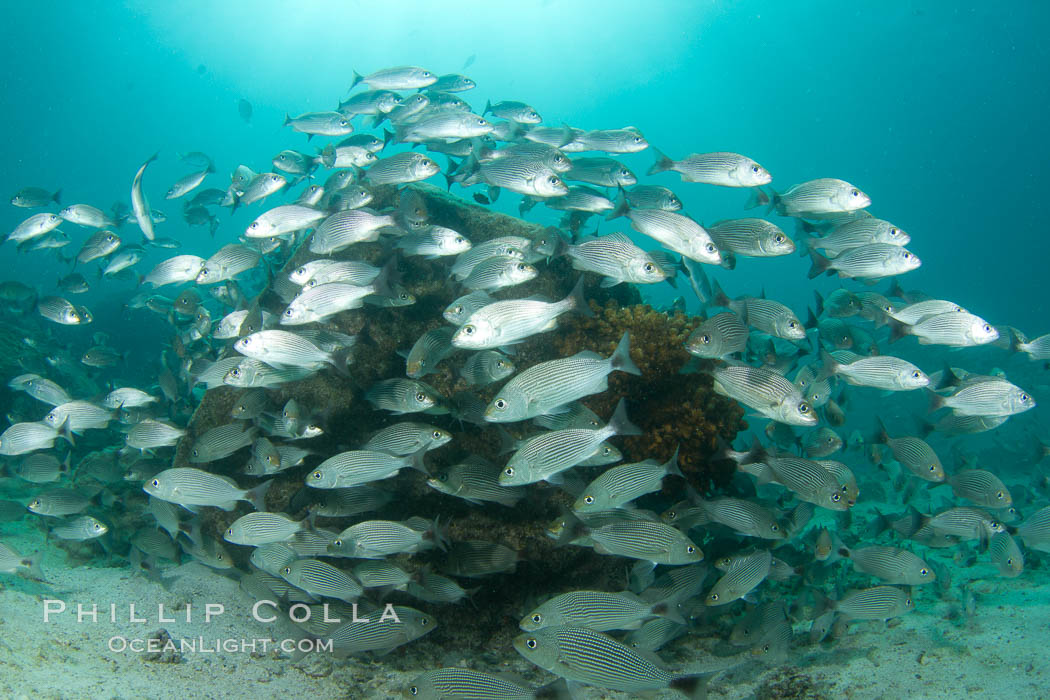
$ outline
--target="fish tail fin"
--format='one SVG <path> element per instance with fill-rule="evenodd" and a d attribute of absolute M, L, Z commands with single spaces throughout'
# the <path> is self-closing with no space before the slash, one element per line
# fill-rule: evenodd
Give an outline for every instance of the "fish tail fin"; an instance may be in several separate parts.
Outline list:
<path fill-rule="evenodd" d="M 812 279 L 828 271 L 831 263 L 829 259 L 818 253 L 814 250 L 811 250 L 810 255 L 812 262 L 811 267 L 808 273 L 808 278 Z"/>
<path fill-rule="evenodd" d="M 664 465 L 664 471 L 666 475 L 672 475 L 680 477 L 684 479 L 685 477 L 680 468 L 678 463 L 678 459 L 680 450 L 680 445 L 676 445 L 675 451 Z"/>
<path fill-rule="evenodd" d="M 821 369 L 818 371 L 816 381 L 820 381 L 830 376 L 834 375 L 839 364 L 826 349 L 820 348 Z"/>
<path fill-rule="evenodd" d="M 75 438 L 69 426 L 69 416 L 67 415 L 63 420 L 57 430 L 57 436 L 63 438 L 69 443 L 71 447 L 75 447 Z"/>
<path fill-rule="evenodd" d="M 888 444 L 890 439 L 888 432 L 882 418 L 877 416 L 876 419 L 876 428 L 874 442 L 878 444 Z"/>
<path fill-rule="evenodd" d="M 929 412 L 934 412 L 942 408 L 946 405 L 946 398 L 930 390 L 927 390 L 929 397 Z"/>
<path fill-rule="evenodd" d="M 825 309 L 824 302 L 824 298 L 819 292 L 819 291 L 814 290 L 815 299 L 815 303 L 816 307 L 815 314 L 817 318 L 824 314 Z"/>
<path fill-rule="evenodd" d="M 646 175 L 652 175 L 673 169 L 675 162 L 657 149 L 653 148 L 656 160 L 648 170 Z"/>
<path fill-rule="evenodd" d="M 384 128 L 383 133 L 383 141 L 384 147 L 390 143 L 390 142 L 396 138 L 396 134 Z"/>
<path fill-rule="evenodd" d="M 40 565 L 43 556 L 43 552 L 38 552 L 22 559 L 20 563 L 26 570 L 28 577 L 37 581 L 45 581 Z"/>
<path fill-rule="evenodd" d="M 292 121 L 290 116 L 287 112 L 282 126 L 288 126 Z"/>
<path fill-rule="evenodd" d="M 685 620 L 681 613 L 677 610 L 677 601 L 673 597 L 659 602 L 655 604 L 650 608 L 650 612 L 654 615 L 670 620 L 679 624 L 686 624 Z"/>
<path fill-rule="evenodd" d="M 621 186 L 620 191 L 620 195 L 613 210 L 612 210 L 605 216 L 606 220 L 610 220 L 625 216 L 629 213 L 630 209 L 626 195 Z"/>
<path fill-rule="evenodd" d="M 344 347 L 336 350 L 331 353 L 331 364 L 337 373 L 345 377 L 350 377 L 349 367 L 353 347 Z"/>
<path fill-rule="evenodd" d="M 203 537 L 201 521 L 199 515 L 187 521 L 179 523 L 178 530 L 176 534 L 181 533 L 193 544 L 198 548 L 203 547 Z"/>
<path fill-rule="evenodd" d="M 587 535 L 591 529 L 571 511 L 567 510 L 562 515 L 564 522 L 563 526 L 556 538 L 556 546 L 563 546 L 568 544 L 578 538 Z"/>
<path fill-rule="evenodd" d="M 708 697 L 707 688 L 709 679 L 712 674 L 697 674 L 677 677 L 671 680 L 668 687 L 681 693 L 692 700 L 704 700 Z"/>
<path fill-rule="evenodd" d="M 766 212 L 768 214 L 774 211 L 783 214 L 783 208 L 781 195 L 771 188 L 770 187 L 770 192 L 767 205 Z"/>
<path fill-rule="evenodd" d="M 628 418 L 625 399 L 621 398 L 608 425 L 614 432 L 614 434 L 622 436 L 631 435 L 640 435 L 644 432 Z"/>
<path fill-rule="evenodd" d="M 812 224 L 803 220 L 799 219 L 796 224 L 796 231 L 803 245 L 799 246 L 799 256 L 804 257 L 810 253 L 818 243 L 817 230 Z"/>
<path fill-rule="evenodd" d="M 812 307 L 807 307 L 807 319 L 804 325 L 804 329 L 810 330 L 817 329 L 819 325 L 818 317 L 820 312 L 814 311 Z M 818 306 L 821 306 L 822 299 L 820 299 L 818 293 Z"/>
<path fill-rule="evenodd" d="M 889 325 L 890 329 L 889 343 L 893 343 L 908 335 L 909 326 L 888 316 L 884 316 L 887 325 Z"/>
<path fill-rule="evenodd" d="M 770 201 L 769 195 L 760 187 L 752 187 L 747 199 L 744 204 L 743 209 L 748 210 L 753 209 L 768 205 Z"/>
<path fill-rule="evenodd" d="M 711 285 L 712 292 L 710 297 L 710 301 L 705 304 L 706 307 L 715 306 L 727 308 L 730 308 L 731 300 L 722 288 L 717 280 L 712 280 Z"/>
<path fill-rule="evenodd" d="M 563 677 L 554 682 L 534 689 L 533 696 L 537 700 L 571 700 L 573 696 L 569 688 L 568 683 Z"/>
<path fill-rule="evenodd" d="M 56 190 L 51 199 L 57 205 L 61 205 L 61 195 L 62 191 L 60 187 L 60 189 Z"/>
<path fill-rule="evenodd" d="M 350 87 L 350 90 L 354 89 L 358 84 L 362 82 L 364 78 L 355 70 L 353 72 L 353 78 L 352 83 Z"/>
<path fill-rule="evenodd" d="M 274 482 L 274 480 L 270 479 L 252 489 L 245 492 L 245 497 L 253 506 L 256 510 L 262 512 L 266 510 L 265 499 L 266 494 Z"/>
<path fill-rule="evenodd" d="M 511 434 L 501 426 L 497 426 L 497 431 L 500 441 L 500 445 L 499 454 L 506 454 L 514 451 L 517 447 L 517 443 Z"/>
<path fill-rule="evenodd" d="M 492 111 L 492 108 L 491 101 L 487 99 L 485 108 L 482 114 L 482 116 L 484 116 L 491 111 Z"/>
<path fill-rule="evenodd" d="M 582 274 L 565 300 L 568 304 L 570 309 L 584 316 L 593 316 L 593 313 L 584 294 L 584 277 Z"/>
<path fill-rule="evenodd" d="M 409 455 L 409 461 L 407 465 L 411 468 L 426 474 L 430 474 L 425 464 L 424 458 L 427 451 L 427 447 L 424 447 Z"/>
<path fill-rule="evenodd" d="M 641 371 L 632 360 L 630 353 L 630 342 L 629 331 L 625 331 L 614 352 L 610 359 L 610 364 L 612 369 L 621 371 L 639 376 L 643 375 Z"/>

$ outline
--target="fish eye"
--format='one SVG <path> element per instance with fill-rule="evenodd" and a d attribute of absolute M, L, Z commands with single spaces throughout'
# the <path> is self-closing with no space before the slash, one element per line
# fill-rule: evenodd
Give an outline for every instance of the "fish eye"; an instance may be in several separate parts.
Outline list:
<path fill-rule="evenodd" d="M 316 470 L 311 474 L 312 478 L 316 480 L 320 480 L 323 476 L 322 472 L 320 470 Z"/>
<path fill-rule="evenodd" d="M 690 554 L 694 553 L 696 550 L 694 546 L 690 545 L 686 547 L 686 551 L 689 555 Z"/>
<path fill-rule="evenodd" d="M 525 641 L 526 646 L 530 649 L 535 649 L 538 645 L 536 640 L 534 638 L 530 638 Z"/>
<path fill-rule="evenodd" d="M 97 531 L 102 529 L 100 528 L 102 527 L 100 523 L 96 523 L 93 525 L 93 529 Z"/>
<path fill-rule="evenodd" d="M 231 527 L 232 528 L 228 528 L 225 534 L 228 536 L 232 535 L 233 533 L 233 528 Z"/>
<path fill-rule="evenodd" d="M 477 121 L 478 126 L 479 125 L 483 125 L 486 123 L 484 119 L 479 118 Z"/>
<path fill-rule="evenodd" d="M 1027 394 L 1025 393 L 1021 393 L 1019 399 L 1023 402 L 1027 402 L 1029 398 Z"/>
<path fill-rule="evenodd" d="M 622 177 L 626 177 L 630 175 L 630 171 L 626 169 L 621 169 L 620 174 Z"/>
<path fill-rule="evenodd" d="M 494 405 L 497 409 L 502 410 L 506 408 L 507 404 L 506 400 L 499 398 L 494 403 Z"/>
<path fill-rule="evenodd" d="M 760 166 L 756 164 L 751 167 L 753 173 L 758 174 L 761 170 Z"/>
<path fill-rule="evenodd" d="M 527 269 L 527 265 L 523 263 L 519 263 L 517 266 L 518 271 L 521 272 L 525 272 Z"/>
<path fill-rule="evenodd" d="M 716 601 L 719 600 L 719 595 L 716 593 L 711 593 L 708 598 L 712 601 Z"/>
<path fill-rule="evenodd" d="M 910 252 L 905 252 L 902 257 L 906 260 L 911 259 L 912 255 Z"/>
<path fill-rule="evenodd" d="M 926 576 L 927 576 L 929 572 L 927 568 L 921 568 L 919 572 L 921 576 L 925 577 Z"/>
<path fill-rule="evenodd" d="M 778 524 L 773 523 L 775 524 L 771 525 L 771 530 L 774 532 L 779 532 L 780 529 Z"/>
<path fill-rule="evenodd" d="M 985 324 L 982 329 L 985 333 L 990 333 L 992 330 L 991 326 L 987 324 Z"/>
<path fill-rule="evenodd" d="M 427 397 L 427 395 L 423 392 L 417 392 L 415 396 L 416 401 L 421 402 L 422 402 L 426 401 Z"/>
<path fill-rule="evenodd" d="M 454 243 L 460 244 L 464 243 L 464 239 L 462 237 L 458 236 L 454 239 Z"/>
<path fill-rule="evenodd" d="M 271 177 L 271 181 L 276 182 L 277 182 L 281 179 L 280 176 L 275 175 Z"/>
<path fill-rule="evenodd" d="M 655 266 L 651 263 L 645 263 L 643 270 L 648 273 L 650 273 L 654 271 L 655 270 Z"/>
<path fill-rule="evenodd" d="M 408 689 L 411 694 L 411 695 L 415 696 L 419 694 L 419 690 L 417 686 L 412 686 Z"/>
<path fill-rule="evenodd" d="M 850 194 L 851 197 L 859 197 L 860 193 L 859 190 L 855 189 L 851 189 Z"/>
<path fill-rule="evenodd" d="M 338 538 L 333 541 L 333 546 L 340 548 L 344 545 L 341 539 Z"/>
<path fill-rule="evenodd" d="M 808 414 L 811 410 L 809 405 L 805 402 L 801 402 L 798 406 L 799 413 L 804 414 Z"/>
<path fill-rule="evenodd" d="M 462 332 L 466 335 L 473 335 L 476 329 L 473 325 L 467 325 L 462 328 Z"/>
<path fill-rule="evenodd" d="M 498 360 L 496 364 L 497 368 L 502 369 L 506 368 L 506 363 L 502 360 Z"/>
<path fill-rule="evenodd" d="M 776 234 L 774 238 L 775 243 L 780 243 L 784 242 L 785 238 L 782 234 Z"/>
<path fill-rule="evenodd" d="M 287 566 L 282 569 L 282 574 L 287 575 L 291 574 L 291 570 L 289 566 Z"/>
<path fill-rule="evenodd" d="M 514 468 L 510 467 L 506 467 L 508 468 L 505 468 L 504 473 L 506 476 L 510 477 L 514 475 Z"/>
<path fill-rule="evenodd" d="M 837 503 L 841 500 L 841 496 L 837 493 L 833 494 L 832 493 L 831 500 L 836 503 Z"/>
<path fill-rule="evenodd" d="M 892 237 L 897 237 L 900 235 L 901 231 L 899 228 L 895 227 L 891 227 L 889 230 L 889 235 Z"/>
<path fill-rule="evenodd" d="M 642 142 L 642 138 L 640 137 L 636 137 L 633 139 L 634 143 L 640 143 Z"/>
<path fill-rule="evenodd" d="M 230 374 L 235 378 L 236 378 L 240 377 L 241 371 L 239 368 L 235 368 L 231 370 Z"/>
<path fill-rule="evenodd" d="M 542 615 L 537 613 L 538 614 L 534 614 L 531 618 L 532 622 L 539 624 L 542 620 Z"/>
<path fill-rule="evenodd" d="M 586 496 L 583 500 L 587 505 L 593 504 L 595 499 L 591 496 Z"/>
<path fill-rule="evenodd" d="M 558 184 L 558 178 L 554 177 L 555 176 L 550 176 L 548 179 L 548 183 L 552 185 L 554 185 Z"/>
<path fill-rule="evenodd" d="M 249 229 L 250 229 L 254 230 L 259 228 L 259 223 L 256 221 L 249 225 Z"/>
<path fill-rule="evenodd" d="M 996 499 L 1000 500 L 1004 500 L 1004 495 L 1002 491 L 998 491 L 995 495 Z"/>
<path fill-rule="evenodd" d="M 797 328 L 798 324 L 799 323 L 793 320 L 788 322 L 788 327 L 792 329 L 793 329 Z"/>
<path fill-rule="evenodd" d="M 708 334 L 702 334 L 699 338 L 700 342 L 705 343 L 703 344 L 708 344 L 710 343 L 712 339 L 710 335 Z"/>
<path fill-rule="evenodd" d="M 920 378 L 921 376 L 921 372 L 917 371 L 915 371 L 912 373 L 912 377 L 916 379 Z"/>
<path fill-rule="evenodd" d="M 435 439 L 439 439 L 443 436 L 440 430 L 434 430 L 432 433 L 432 437 Z"/>
<path fill-rule="evenodd" d="M 192 454 L 194 457 L 198 457 L 199 455 L 199 450 L 197 449 L 193 449 L 192 452 Z"/>
<path fill-rule="evenodd" d="M 936 471 L 936 465 L 932 465 L 932 463 L 929 467 L 929 471 L 934 472 Z"/>

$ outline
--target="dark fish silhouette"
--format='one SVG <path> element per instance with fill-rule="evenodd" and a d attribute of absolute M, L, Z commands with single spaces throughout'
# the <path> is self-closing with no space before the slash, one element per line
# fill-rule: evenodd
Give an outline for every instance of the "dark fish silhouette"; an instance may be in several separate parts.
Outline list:
<path fill-rule="evenodd" d="M 246 123 L 250 123 L 253 111 L 253 108 L 250 102 L 243 98 L 238 101 L 238 110 L 241 117 Z"/>

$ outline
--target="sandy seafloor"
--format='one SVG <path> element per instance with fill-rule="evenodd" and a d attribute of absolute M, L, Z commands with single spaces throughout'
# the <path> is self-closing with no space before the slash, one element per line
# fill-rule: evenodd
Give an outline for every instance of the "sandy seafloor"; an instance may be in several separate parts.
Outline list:
<path fill-rule="evenodd" d="M 250 618 L 251 601 L 233 580 L 195 563 L 184 565 L 170 591 L 127 568 L 70 567 L 66 554 L 20 524 L 0 523 L 0 538 L 24 554 L 43 549 L 46 584 L 0 574 L 0 698 L 95 698 L 100 700 L 143 698 L 396 698 L 417 673 L 435 664 L 470 665 L 483 670 L 520 674 L 537 683 L 554 680 L 523 660 L 512 648 L 463 653 L 430 645 L 426 654 L 407 646 L 379 659 L 365 657 L 336 661 L 323 654 L 309 655 L 297 663 L 285 655 L 217 652 L 185 654 L 180 664 L 149 661 L 134 652 L 114 653 L 107 647 L 111 637 L 146 638 L 162 626 L 176 639 L 286 638 L 294 634 L 286 622 L 265 625 Z M 932 585 L 917 594 L 917 610 L 890 626 L 880 622 L 854 622 L 848 635 L 823 648 L 804 644 L 808 623 L 799 623 L 787 670 L 766 668 L 750 662 L 713 677 L 710 698 L 781 697 L 765 690 L 790 675 L 801 676 L 812 693 L 787 696 L 815 698 L 1050 698 L 1050 572 L 1038 554 L 1028 553 L 1029 568 L 1018 579 L 1003 579 L 986 563 L 953 571 L 953 594 L 941 601 Z M 99 622 L 78 622 L 71 612 L 55 615 L 48 624 L 43 623 L 44 599 L 99 604 Z M 671 668 L 685 668 L 708 641 L 678 641 L 661 652 Z M 974 616 L 948 616 L 961 608 L 954 595 L 966 580 L 978 599 Z M 176 622 L 157 623 L 157 603 L 172 611 L 188 601 L 194 610 L 191 622 L 185 622 L 184 612 L 169 614 Z M 223 602 L 226 611 L 206 625 L 202 611 L 206 602 Z M 628 698 L 626 694 L 587 689 L 579 695 L 586 698 Z M 127 606 L 132 602 L 146 623 L 129 623 Z M 119 602 L 117 623 L 108 620 L 108 603 Z M 657 697 L 680 697 L 666 691 Z"/>

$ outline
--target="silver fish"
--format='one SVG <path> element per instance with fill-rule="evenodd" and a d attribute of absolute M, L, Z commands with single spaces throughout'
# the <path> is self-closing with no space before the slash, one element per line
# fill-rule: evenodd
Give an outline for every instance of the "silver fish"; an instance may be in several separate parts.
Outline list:
<path fill-rule="evenodd" d="M 214 427 L 208 430 L 195 440 L 189 452 L 188 460 L 192 463 L 205 463 L 222 459 L 245 447 L 250 446 L 255 439 L 257 431 L 254 426 L 247 426 L 242 422 L 235 422 Z"/>
<path fill-rule="evenodd" d="M 488 405 L 485 412 L 485 420 L 492 422 L 511 422 L 525 420 L 541 415 L 562 412 L 568 404 L 584 397 L 605 391 L 608 387 L 608 375 L 615 371 L 621 371 L 640 376 L 641 372 L 631 359 L 629 334 L 625 332 L 615 350 L 605 359 L 592 352 L 585 351 L 570 357 L 537 364 L 516 376 L 503 387 Z"/>
<path fill-rule="evenodd" d="M 346 135 L 354 131 L 350 121 L 339 112 L 308 112 L 293 118 L 287 114 L 283 126 L 291 126 L 294 131 L 308 135 L 308 138 L 315 135 L 330 136 L 334 137 Z"/>
<path fill-rule="evenodd" d="M 806 237 L 805 242 L 808 250 L 821 250 L 829 258 L 837 257 L 847 250 L 877 243 L 898 246 L 905 246 L 911 241 L 910 236 L 904 231 L 890 222 L 872 217 L 866 217 L 840 225 L 823 237 Z"/>
<path fill-rule="evenodd" d="M 471 456 L 464 461 L 437 472 L 426 483 L 436 490 L 451 496 L 461 498 L 471 503 L 478 504 L 487 501 L 496 502 L 512 508 L 525 494 L 525 489 L 518 487 L 507 487 L 500 484 L 498 479 L 500 468 L 481 457 Z"/>
<path fill-rule="evenodd" d="M 59 539 L 75 541 L 84 541 L 100 537 L 108 532 L 108 526 L 92 516 L 85 515 L 57 524 L 50 529 L 50 533 Z"/>
<path fill-rule="evenodd" d="M 918 389 L 928 386 L 930 382 L 929 377 L 919 368 L 903 359 L 885 355 L 861 358 L 847 363 L 840 363 L 829 353 L 822 350 L 823 373 L 840 378 L 853 385 L 873 387 L 887 391 L 906 391 Z"/>
<path fill-rule="evenodd" d="M 431 450 L 443 446 L 452 440 L 453 436 L 448 432 L 429 424 L 407 421 L 402 421 L 391 425 L 372 436 L 362 449 L 367 450 L 385 452 L 398 456 L 407 456 L 422 450 Z"/>
<path fill-rule="evenodd" d="M 231 543 L 243 545 L 256 546 L 286 541 L 307 526 L 305 521 L 296 521 L 281 513 L 258 511 L 242 516 L 233 522 L 225 532 L 223 538 Z"/>
<path fill-rule="evenodd" d="M 108 256 L 119 248 L 121 244 L 121 240 L 113 231 L 105 230 L 99 230 L 90 235 L 81 247 L 76 259 L 80 263 L 85 264 L 99 258 Z"/>
<path fill-rule="evenodd" d="M 567 680 L 638 695 L 644 692 L 672 688 L 692 697 L 706 682 L 701 676 L 676 676 L 608 635 L 581 627 L 560 626 L 524 633 L 513 639 L 514 648 L 529 661 Z"/>
<path fill-rule="evenodd" d="M 600 591 L 578 590 L 562 594 L 548 600 L 522 618 L 518 626 L 525 631 L 534 631 L 551 627 L 574 625 L 601 632 L 620 629 L 638 629 L 644 621 L 658 617 L 663 617 L 681 622 L 684 618 L 674 609 L 673 601 L 651 602 L 629 592 L 612 593 Z"/>
<path fill-rule="evenodd" d="M 773 178 L 760 164 L 747 157 L 736 153 L 723 152 L 692 154 L 679 161 L 674 161 L 656 150 L 657 160 L 647 173 L 651 175 L 666 171 L 674 171 L 680 173 L 683 181 L 688 182 L 712 184 L 728 187 L 754 187 L 768 184 Z"/>
<path fill-rule="evenodd" d="M 230 511 L 236 507 L 237 502 L 242 500 L 250 502 L 257 511 L 265 511 L 264 497 L 272 482 L 267 481 L 252 489 L 242 490 L 228 477 L 210 473 L 194 468 L 172 468 L 161 472 L 145 483 L 143 490 L 153 497 L 186 507 L 211 506 Z"/>
<path fill-rule="evenodd" d="M 204 259 L 198 256 L 185 254 L 175 256 L 156 265 L 144 279 L 143 282 L 157 287 L 197 280 L 196 279 L 205 263 Z"/>
<path fill-rule="evenodd" d="M 34 208 L 48 205 L 52 202 L 60 205 L 61 193 L 61 189 L 52 192 L 38 187 L 24 187 L 9 200 L 13 206 L 25 208 Z"/>
<path fill-rule="evenodd" d="M 100 229 L 109 226 L 117 225 L 99 209 L 93 206 L 85 204 L 74 204 L 66 207 L 59 212 L 59 216 L 65 220 L 86 227 Z"/>
<path fill-rule="evenodd" d="M 639 435 L 642 431 L 627 418 L 625 401 L 621 399 L 612 418 L 607 425 L 599 429 L 570 429 L 547 432 L 525 440 L 510 459 L 500 474 L 500 484 L 507 486 L 525 485 L 549 479 L 589 458 L 605 440 L 616 435 Z"/>
<path fill-rule="evenodd" d="M 894 327 L 890 340 L 891 342 L 904 335 L 914 335 L 920 344 L 935 344 L 953 347 L 969 347 L 991 343 L 999 338 L 999 333 L 994 327 L 982 318 L 966 312 L 948 312 L 924 318 L 915 325 L 899 325 Z"/>
<path fill-rule="evenodd" d="M 244 234 L 249 238 L 268 238 L 272 236 L 283 236 L 292 232 L 308 228 L 317 222 L 325 218 L 326 213 L 312 208 L 294 204 L 276 206 L 257 217 L 247 228 Z"/>
<path fill-rule="evenodd" d="M 645 494 L 660 490 L 664 477 L 672 475 L 684 478 L 677 464 L 677 449 L 670 459 L 663 463 L 652 459 L 610 468 L 592 481 L 574 503 L 573 508 L 574 512 L 598 512 L 622 507 Z"/>
<path fill-rule="evenodd" d="M 868 195 L 846 181 L 830 178 L 821 178 L 796 185 L 781 193 L 773 193 L 772 205 L 780 215 L 807 218 L 819 217 L 823 215 L 856 211 L 870 206 L 871 200 Z"/>
<path fill-rule="evenodd" d="M 615 159 L 600 157 L 572 158 L 572 168 L 564 174 L 564 179 L 584 182 L 604 187 L 628 187 L 637 184 L 637 178 L 631 170 Z"/>
<path fill-rule="evenodd" d="M 397 226 L 393 216 L 385 215 L 377 215 L 368 211 L 355 209 L 338 212 L 324 219 L 310 239 L 310 252 L 322 255 L 328 255 L 339 251 L 355 243 L 377 240 L 379 235 L 384 229 Z"/>
<path fill-rule="evenodd" d="M 657 241 L 668 248 L 696 262 L 712 264 L 719 264 L 723 261 L 719 251 L 706 230 L 689 217 L 670 211 L 659 209 L 627 209 L 626 202 L 613 214 L 626 216 L 630 219 L 635 230 Z"/>
<path fill-rule="evenodd" d="M 852 550 L 845 548 L 839 549 L 839 555 L 850 560 L 857 571 L 870 574 L 889 584 L 920 585 L 936 581 L 936 575 L 932 568 L 921 558 L 906 550 L 884 546 L 870 546 Z"/>
<path fill-rule="evenodd" d="M 182 436 L 186 434 L 185 430 L 165 422 L 146 419 L 133 426 L 126 435 L 126 443 L 129 447 L 141 450 L 151 450 L 162 447 L 174 446 Z"/>
<path fill-rule="evenodd" d="M 365 76 L 360 75 L 355 70 L 351 89 L 363 81 L 373 90 L 402 90 L 422 88 L 432 85 L 439 79 L 431 72 L 417 66 L 399 66 L 379 70 Z"/>
<path fill-rule="evenodd" d="M 749 336 L 747 326 L 743 324 L 738 316 L 731 312 L 722 312 L 711 317 L 699 325 L 690 335 L 685 343 L 685 347 L 688 352 L 698 357 L 710 359 L 723 358 L 729 355 L 742 352 L 746 349 Z"/>
<path fill-rule="evenodd" d="M 132 206 L 134 216 L 145 238 L 150 241 L 155 240 L 154 225 L 149 204 L 142 190 L 142 179 L 147 166 L 157 158 L 159 154 L 154 154 L 140 166 L 133 180 L 131 192 Z"/>
<path fill-rule="evenodd" d="M 626 235 L 615 233 L 587 240 L 577 245 L 568 245 L 567 254 L 572 260 L 573 269 L 594 272 L 604 276 L 600 286 L 608 287 L 625 282 L 640 284 L 654 284 L 667 279 L 667 275 L 648 253 L 636 246 Z"/>
<path fill-rule="evenodd" d="M 507 119 L 522 124 L 536 124 L 541 123 L 542 119 L 537 111 L 532 107 L 522 102 L 514 101 L 503 101 L 493 104 L 488 100 L 482 115 L 490 113 L 502 119 Z"/>
<path fill-rule="evenodd" d="M 497 301 L 487 305 L 471 314 L 453 336 L 453 345 L 459 348 L 481 350 L 516 344 L 536 334 L 556 328 L 558 316 L 571 311 L 578 311 L 586 315 L 591 313 L 583 294 L 583 282 L 582 277 L 567 297 L 555 303 L 525 299 Z"/>
<path fill-rule="evenodd" d="M 728 366 L 713 369 L 714 389 L 717 393 L 733 398 L 772 420 L 791 425 L 811 426 L 816 424 L 818 419 L 811 405 L 804 400 L 798 388 L 784 377 L 768 369 L 745 366 Z"/>
<path fill-rule="evenodd" d="M 305 482 L 308 487 L 323 489 L 348 488 L 391 477 L 399 473 L 402 468 L 413 468 L 425 472 L 423 464 L 423 449 L 404 457 L 398 457 L 388 453 L 368 450 L 356 450 L 336 454 L 323 462 L 307 476 Z"/>
<path fill-rule="evenodd" d="M 825 272 L 829 274 L 837 273 L 840 278 L 875 279 L 901 274 L 921 267 L 921 260 L 913 253 L 902 247 L 890 244 L 874 243 L 844 251 L 844 252 L 831 260 L 811 251 L 812 265 L 808 275 L 812 279 Z"/>
<path fill-rule="evenodd" d="M 325 352 L 305 338 L 294 333 L 281 330 L 263 330 L 241 338 L 234 345 L 234 349 L 247 357 L 259 360 L 277 368 L 291 367 L 318 369 L 327 363 L 342 372 L 345 367 L 345 355 L 343 351 Z"/>
<path fill-rule="evenodd" d="M 475 353 L 469 357 L 460 369 L 460 376 L 469 384 L 480 386 L 485 386 L 494 382 L 507 378 L 515 372 L 516 368 L 511 360 L 498 352 L 493 350 L 486 350 Z"/>
<path fill-rule="evenodd" d="M 396 414 L 430 411 L 438 407 L 442 399 L 441 394 L 425 383 L 417 380 L 395 378 L 376 382 L 364 397 L 378 409 L 391 411 Z"/>
<path fill-rule="evenodd" d="M 1009 416 L 1035 408 L 1036 403 L 1029 393 L 1006 380 L 989 380 L 966 384 L 949 396 L 943 396 L 931 393 L 931 410 L 947 407 L 951 408 L 955 414 L 965 416 Z"/>
<path fill-rule="evenodd" d="M 402 152 L 386 158 L 380 159 L 366 170 L 365 179 L 370 185 L 397 184 L 422 181 L 440 172 L 440 168 L 434 160 L 422 154 L 410 152 Z"/>

